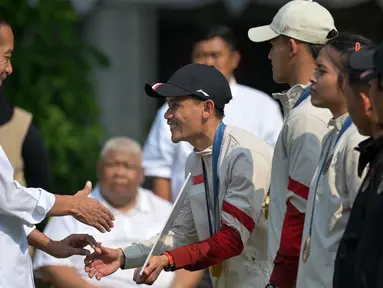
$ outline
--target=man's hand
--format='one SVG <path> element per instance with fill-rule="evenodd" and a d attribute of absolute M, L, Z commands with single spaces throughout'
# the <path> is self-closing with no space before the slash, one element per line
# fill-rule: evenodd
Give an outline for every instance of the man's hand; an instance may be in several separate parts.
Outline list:
<path fill-rule="evenodd" d="M 92 188 L 92 184 L 88 180 L 83 190 L 78 191 L 74 196 L 64 195 L 55 195 L 55 202 L 51 210 L 49 211 L 48 216 L 63 216 L 70 215 L 79 221 L 87 225 L 92 226 L 99 230 L 100 232 L 104 233 L 106 229 L 109 232 L 114 225 L 112 221 L 115 219 L 112 213 L 95 199 L 88 197 Z"/>
<path fill-rule="evenodd" d="M 100 246 L 100 252 L 96 252 L 89 255 L 84 259 L 85 265 L 85 270 L 88 274 L 89 278 L 93 278 L 95 275 L 97 280 L 101 280 L 102 277 L 110 275 L 117 271 L 120 267 L 124 265 L 125 261 L 125 256 L 122 249 L 112 249 Z"/>
<path fill-rule="evenodd" d="M 83 190 L 78 191 L 73 197 L 73 212 L 72 216 L 81 222 L 90 226 L 97 228 L 100 232 L 104 233 L 105 230 L 110 231 L 113 226 L 114 217 L 112 213 L 95 199 L 88 197 L 92 189 L 92 185 L 90 181 L 88 181 L 85 186 Z"/>
<path fill-rule="evenodd" d="M 160 274 L 164 267 L 165 267 L 169 264 L 169 260 L 167 256 L 163 255 L 159 256 L 155 256 L 151 257 L 146 268 L 145 269 L 142 276 L 139 275 L 141 268 L 137 268 L 135 271 L 133 279 L 137 284 L 143 284 L 152 285 L 156 280 Z"/>
<path fill-rule="evenodd" d="M 60 241 L 56 241 L 50 240 L 46 246 L 45 252 L 57 258 L 67 258 L 73 255 L 82 255 L 86 256 L 90 254 L 89 250 L 83 248 L 89 245 L 97 252 L 101 252 L 99 245 L 93 237 L 93 236 L 86 234 L 73 234 Z"/>

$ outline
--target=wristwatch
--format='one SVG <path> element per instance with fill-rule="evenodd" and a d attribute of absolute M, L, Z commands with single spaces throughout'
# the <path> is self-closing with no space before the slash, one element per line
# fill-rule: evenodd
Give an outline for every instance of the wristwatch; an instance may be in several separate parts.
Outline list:
<path fill-rule="evenodd" d="M 164 271 L 168 272 L 175 271 L 175 264 L 174 260 L 172 256 L 169 252 L 164 252 L 160 255 L 165 255 L 168 259 L 169 260 L 169 264 L 168 265 L 164 267 Z"/>
<path fill-rule="evenodd" d="M 276 285 L 269 283 L 268 283 L 265 288 L 278 288 Z"/>

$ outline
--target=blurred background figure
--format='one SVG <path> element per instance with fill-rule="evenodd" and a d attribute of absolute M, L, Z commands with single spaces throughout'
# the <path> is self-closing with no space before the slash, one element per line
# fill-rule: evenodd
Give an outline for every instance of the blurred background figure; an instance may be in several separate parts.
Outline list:
<path fill-rule="evenodd" d="M 237 83 L 233 73 L 239 64 L 241 56 L 238 50 L 237 43 L 233 30 L 226 26 L 214 26 L 202 32 L 193 46 L 192 53 L 192 62 L 214 66 L 225 76 L 230 85 L 233 98 L 225 107 L 225 116 L 223 120 L 226 124 L 239 127 L 248 131 L 271 144 L 275 144 L 283 124 L 282 117 L 278 104 L 269 96 L 263 92 Z M 192 151 L 192 146 L 185 142 L 174 144 L 171 140 L 170 129 L 164 116 L 169 105 L 165 104 L 159 109 L 144 148 L 144 164 L 146 176 L 153 176 L 153 192 L 165 199 L 171 201 L 175 201 L 184 180 L 184 168 L 187 157 Z"/>
<path fill-rule="evenodd" d="M 99 162 L 97 167 L 99 183 L 90 194 L 112 212 L 115 216 L 114 227 L 111 232 L 104 234 L 77 221 L 72 217 L 55 217 L 50 220 L 45 228 L 44 233 L 53 239 L 60 239 L 78 231 L 91 234 L 100 242 L 107 247 L 119 247 L 147 239 L 160 231 L 170 212 L 171 208 L 170 203 L 155 195 L 151 192 L 141 187 L 144 178 L 142 164 L 141 148 L 139 144 L 133 140 L 125 137 L 117 137 L 107 141 L 102 149 Z M 107 287 L 111 288 L 128 287 L 138 287 L 133 280 L 133 270 L 120 271 L 100 281 L 89 279 L 84 271 L 84 257 L 75 256 L 65 259 L 57 259 L 37 249 L 34 261 L 34 267 L 42 279 L 54 285 L 58 288 L 93 287 Z M 170 287 L 174 273 L 162 273 L 159 279 L 152 287 Z"/>
<path fill-rule="evenodd" d="M 13 106 L 9 101 L 4 91 L 4 82 L 0 89 L 0 144 L 3 148 L 15 171 L 14 179 L 24 186 L 29 187 L 40 187 L 48 190 L 51 179 L 51 171 L 48 153 L 46 149 L 41 135 L 38 129 L 33 123 L 33 115 L 21 108 Z"/>

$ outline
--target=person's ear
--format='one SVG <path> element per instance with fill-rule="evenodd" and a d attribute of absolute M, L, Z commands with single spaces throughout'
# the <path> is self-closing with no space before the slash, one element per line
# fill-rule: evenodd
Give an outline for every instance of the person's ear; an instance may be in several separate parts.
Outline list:
<path fill-rule="evenodd" d="M 210 117 L 210 115 L 214 113 L 215 107 L 214 102 L 212 100 L 208 100 L 204 102 L 203 117 L 204 118 L 206 119 Z"/>
<path fill-rule="evenodd" d="M 139 174 L 140 173 L 139 177 L 140 181 L 140 183 L 139 181 L 140 185 L 143 185 L 145 180 L 145 170 L 144 168 L 140 168 Z"/>
<path fill-rule="evenodd" d="M 239 65 L 239 63 L 241 59 L 241 55 L 239 51 L 236 50 L 231 52 L 231 68 L 233 72 Z"/>
<path fill-rule="evenodd" d="M 290 58 L 294 57 L 297 53 L 298 49 L 298 44 L 296 40 L 290 38 L 288 39 L 289 51 L 289 56 Z"/>
<path fill-rule="evenodd" d="M 372 112 L 372 106 L 371 101 L 368 95 L 366 94 L 368 93 L 363 92 L 359 92 L 360 98 L 361 96 L 362 103 L 365 113 L 366 114 Z"/>

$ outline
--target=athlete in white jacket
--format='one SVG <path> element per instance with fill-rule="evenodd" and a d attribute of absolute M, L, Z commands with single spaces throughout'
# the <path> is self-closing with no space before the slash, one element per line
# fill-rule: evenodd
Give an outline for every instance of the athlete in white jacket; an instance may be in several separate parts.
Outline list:
<path fill-rule="evenodd" d="M 348 58 L 351 53 L 366 45 L 372 45 L 371 41 L 360 36 L 344 34 L 330 40 L 322 49 L 316 61 L 317 69 L 312 79 L 312 102 L 315 106 L 329 109 L 333 116 L 329 123 L 332 129 L 324 138 L 319 165 L 311 183 L 306 213 L 297 281 L 297 288 L 332 288 L 335 259 L 339 244 L 346 227 L 354 201 L 362 181 L 358 174 L 359 151 L 355 149 L 361 141 L 367 139 L 360 134 L 348 115 L 345 88 L 348 84 L 347 79 Z"/>
<path fill-rule="evenodd" d="M 273 287 L 290 288 L 295 284 L 297 274 L 301 241 L 306 210 L 306 201 L 308 197 L 309 187 L 319 159 L 322 138 L 329 130 L 327 125 L 332 114 L 327 110 L 314 107 L 310 101 L 309 79 L 313 74 L 315 67 L 315 59 L 322 45 L 337 34 L 333 18 L 327 10 L 316 2 L 311 1 L 295 0 L 287 3 L 278 11 L 270 25 L 249 29 L 249 38 L 255 42 L 270 41 L 272 47 L 269 53 L 269 59 L 271 60 L 274 80 L 279 83 L 288 83 L 291 87 L 287 92 L 274 95 L 280 100 L 284 107 L 285 121 L 274 151 L 271 181 L 268 225 L 269 241 L 269 260 L 275 262 L 269 286 Z"/>
<path fill-rule="evenodd" d="M 197 270 L 211 267 L 211 279 L 214 287 L 236 287 L 240 288 L 263 287 L 268 281 L 270 266 L 267 255 L 267 227 L 262 206 L 269 187 L 271 168 L 272 147 L 242 129 L 225 125 L 222 120 L 224 106 L 231 98 L 230 86 L 223 75 L 214 67 L 198 64 L 192 64 L 183 67 L 172 76 L 167 83 L 146 87 L 146 94 L 155 97 L 167 97 L 169 108 L 165 115 L 171 128 L 173 142 L 187 141 L 193 145 L 194 151 L 189 157 L 186 164 L 186 174 L 191 173 L 194 185 L 188 192 L 187 199 L 172 227 L 169 240 L 162 255 L 152 257 L 141 278 L 137 272 L 135 278 L 136 282 L 149 284 L 156 280 L 161 270 L 173 271 L 178 269 Z M 86 259 L 89 276 L 99 279 L 114 272 L 122 265 L 126 269 L 142 266 L 156 238 L 143 243 L 137 243 L 122 249 L 114 249 L 102 248 L 103 254 L 94 253 Z"/>

